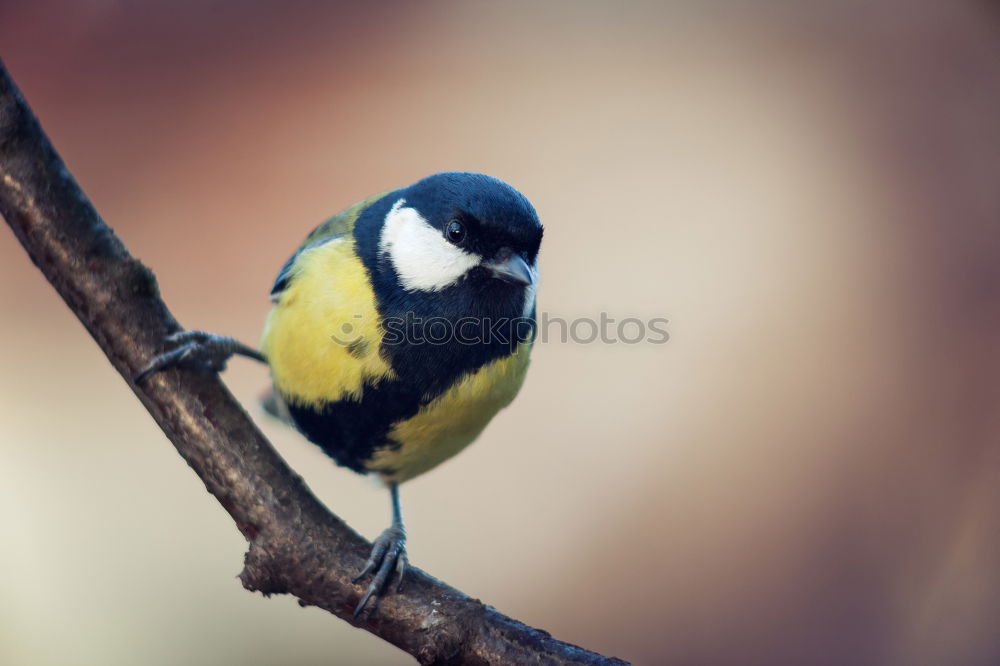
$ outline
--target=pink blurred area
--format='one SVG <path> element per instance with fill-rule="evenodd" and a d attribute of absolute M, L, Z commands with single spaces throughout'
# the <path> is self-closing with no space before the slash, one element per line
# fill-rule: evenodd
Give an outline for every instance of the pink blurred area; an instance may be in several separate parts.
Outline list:
<path fill-rule="evenodd" d="M 1000 12 L 988 2 L 668 2 L 424 3 L 8 1 L 0 5 L 0 54 L 84 190 L 131 250 L 156 272 L 166 302 L 185 325 L 257 340 L 276 270 L 314 224 L 362 197 L 446 169 L 481 171 L 505 178 L 533 200 L 546 226 L 539 308 L 555 317 L 667 317 L 670 341 L 665 345 L 539 344 L 523 393 L 467 452 L 402 488 L 413 564 L 558 637 L 643 664 L 994 665 L 1000 662 L 1000 94 Z M 0 662 L 7 664 L 404 664 L 408 656 L 320 611 L 246 593 L 238 584 L 243 540 L 9 235 L 0 231 L 0 527 Z M 388 520 L 387 498 L 374 484 L 333 466 L 314 446 L 262 416 L 255 400 L 267 384 L 266 370 L 235 361 L 225 378 L 285 456 L 330 507 L 371 538 Z"/>

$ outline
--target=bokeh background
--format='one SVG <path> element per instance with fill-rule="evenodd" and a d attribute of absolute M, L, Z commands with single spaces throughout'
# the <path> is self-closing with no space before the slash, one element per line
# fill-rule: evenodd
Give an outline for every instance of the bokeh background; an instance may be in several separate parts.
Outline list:
<path fill-rule="evenodd" d="M 1000 10 L 988 1 L 670 2 L 337 3 L 236 1 L 4 0 L 0 4 L 0 53 L 83 188 L 133 252 L 156 271 L 165 299 L 183 324 L 257 340 L 275 272 L 312 226 L 357 199 L 444 169 L 484 171 L 506 179 L 532 199 L 546 224 L 539 308 L 557 317 L 668 317 L 666 345 L 540 344 L 523 393 L 467 452 L 403 488 L 412 562 L 501 610 L 572 642 L 644 664 L 997 665 L 1000 651 Z M 406 654 L 315 609 L 244 592 L 236 579 L 246 544 L 14 240 L 0 229 L 0 664 L 407 664 Z M 316 448 L 253 409 L 254 415 L 285 457 L 327 504 L 370 538 L 388 521 L 387 497 L 372 482 L 335 467 Z M 251 406 L 267 384 L 266 369 L 235 361 L 225 381 Z"/>

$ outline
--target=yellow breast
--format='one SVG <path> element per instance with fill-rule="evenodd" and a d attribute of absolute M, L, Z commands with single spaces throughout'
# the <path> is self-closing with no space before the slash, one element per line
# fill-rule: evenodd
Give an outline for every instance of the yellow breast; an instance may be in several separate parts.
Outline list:
<path fill-rule="evenodd" d="M 511 402 L 523 383 L 529 361 L 531 344 L 521 343 L 513 355 L 492 362 L 465 376 L 449 389 L 423 407 L 416 415 L 395 425 L 390 432 L 390 438 L 400 446 L 377 451 L 370 467 L 388 480 L 402 482 L 429 470 L 460 451 L 477 437 L 496 413 Z"/>
<path fill-rule="evenodd" d="M 379 353 L 381 338 L 380 318 L 375 306 L 375 297 L 367 277 L 367 272 L 354 250 L 354 240 L 349 236 L 344 236 L 302 252 L 295 265 L 296 275 L 270 312 L 261 343 L 261 349 L 268 361 L 275 387 L 291 403 L 303 406 L 317 406 L 346 398 L 360 398 L 364 383 L 392 377 L 392 370 Z"/>

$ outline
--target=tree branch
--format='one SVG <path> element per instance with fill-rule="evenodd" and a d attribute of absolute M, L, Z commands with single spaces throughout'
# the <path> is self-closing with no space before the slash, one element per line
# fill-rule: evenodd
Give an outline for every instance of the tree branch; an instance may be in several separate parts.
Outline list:
<path fill-rule="evenodd" d="M 246 589 L 269 594 L 286 593 L 348 621 L 363 588 L 351 582 L 352 574 L 360 570 L 371 546 L 319 502 L 262 435 L 215 374 L 172 369 L 157 375 L 139 387 L 131 380 L 141 365 L 162 350 L 165 336 L 181 328 L 160 299 L 154 274 L 134 258 L 94 209 L 57 154 L 0 61 L 0 212 L 37 266 L 77 316 L 180 453 L 230 515 L 250 544 L 241 578 Z M 388 594 L 374 612 L 354 623 L 429 664 L 625 664 L 560 641 L 506 616 L 415 568 L 409 569 L 402 594 Z"/>

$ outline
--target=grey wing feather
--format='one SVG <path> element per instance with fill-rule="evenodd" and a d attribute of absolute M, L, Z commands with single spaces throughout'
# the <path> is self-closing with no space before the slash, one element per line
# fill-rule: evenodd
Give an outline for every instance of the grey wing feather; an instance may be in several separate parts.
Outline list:
<path fill-rule="evenodd" d="M 267 414 L 289 426 L 297 427 L 284 401 L 278 395 L 273 389 L 262 395 L 260 399 L 260 405 Z"/>
<path fill-rule="evenodd" d="M 327 236 L 302 246 L 288 259 L 282 267 L 272 287 L 270 294 L 270 298 L 273 303 L 277 303 L 281 294 L 287 287 L 293 278 L 295 274 L 294 268 L 296 260 L 302 253 L 336 239 L 341 237 L 345 234 L 338 234 Z"/>

